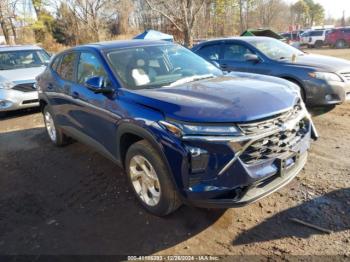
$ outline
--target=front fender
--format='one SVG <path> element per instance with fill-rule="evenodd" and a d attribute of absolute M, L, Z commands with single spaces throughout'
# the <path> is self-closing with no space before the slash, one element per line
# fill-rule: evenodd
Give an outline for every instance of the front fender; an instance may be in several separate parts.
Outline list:
<path fill-rule="evenodd" d="M 173 138 L 163 129 L 154 121 L 151 125 L 145 126 L 141 126 L 135 123 L 125 121 L 127 122 L 120 123 L 117 129 L 117 142 L 118 158 L 120 162 L 124 165 L 123 156 L 123 148 L 121 147 L 122 143 L 121 142 L 123 135 L 129 134 L 137 136 L 148 141 L 157 151 L 164 162 L 173 182 L 175 186 L 178 190 L 183 188 L 183 181 L 182 177 L 187 167 L 186 162 L 187 151 L 181 146 L 181 142 Z"/>

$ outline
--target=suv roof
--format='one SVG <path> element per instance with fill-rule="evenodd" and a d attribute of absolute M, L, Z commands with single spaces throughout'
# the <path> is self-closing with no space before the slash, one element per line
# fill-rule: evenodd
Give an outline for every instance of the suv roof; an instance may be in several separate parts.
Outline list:
<path fill-rule="evenodd" d="M 109 41 L 94 43 L 86 44 L 71 48 L 70 50 L 79 49 L 86 47 L 94 48 L 99 50 L 106 49 L 120 48 L 137 47 L 147 46 L 158 45 L 166 45 L 175 44 L 172 42 L 160 40 L 115 40 L 113 41 Z"/>
<path fill-rule="evenodd" d="M 0 45 L 0 52 L 7 51 L 12 51 L 29 50 L 42 50 L 42 48 L 38 46 L 32 45 Z"/>

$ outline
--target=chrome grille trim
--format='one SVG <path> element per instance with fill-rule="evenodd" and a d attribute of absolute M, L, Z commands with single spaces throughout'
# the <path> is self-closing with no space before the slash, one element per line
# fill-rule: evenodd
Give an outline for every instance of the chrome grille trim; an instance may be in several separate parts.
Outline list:
<path fill-rule="evenodd" d="M 269 130 L 265 132 L 253 135 L 248 135 L 235 138 L 230 141 L 229 144 L 231 148 L 235 153 L 235 154 L 234 158 L 227 163 L 218 174 L 218 175 L 222 175 L 223 173 L 227 171 L 227 170 L 249 147 L 250 146 L 255 142 L 280 132 L 286 131 L 285 127 L 286 128 L 289 129 L 293 128 L 303 119 L 307 119 L 311 122 L 311 118 L 307 111 L 304 109 L 302 109 L 297 116 L 293 119 L 291 119 L 282 126 L 280 126 L 275 129 Z M 243 143 L 243 145 L 241 145 L 241 150 L 237 152 L 237 151 L 234 150 L 236 146 L 235 142 L 236 143 Z"/>
<path fill-rule="evenodd" d="M 286 112 L 285 112 L 266 120 L 249 123 L 246 123 L 238 124 L 238 126 L 244 134 L 250 135 L 251 134 L 263 133 L 271 130 L 275 130 L 279 128 L 284 123 L 296 117 L 303 110 L 301 105 L 300 102 L 297 104 L 291 109 Z"/>
<path fill-rule="evenodd" d="M 296 145 L 304 138 L 307 133 L 309 129 L 309 124 L 304 118 L 299 121 L 292 129 L 288 130 L 278 131 L 271 135 L 261 139 L 257 140 L 248 147 L 246 149 L 241 155 L 240 158 L 245 164 L 257 164 L 262 161 L 269 159 L 276 158 L 291 151 L 292 148 Z"/>

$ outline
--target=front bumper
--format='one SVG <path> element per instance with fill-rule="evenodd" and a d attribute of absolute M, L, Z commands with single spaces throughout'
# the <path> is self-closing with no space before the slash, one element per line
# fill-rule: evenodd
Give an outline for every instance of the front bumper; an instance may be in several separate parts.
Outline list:
<path fill-rule="evenodd" d="M 277 168 L 275 174 L 264 179 L 258 180 L 243 188 L 238 188 L 238 194 L 241 194 L 241 197 L 237 197 L 237 188 L 227 189 L 224 195 L 228 196 L 232 196 L 234 198 L 223 197 L 207 199 L 202 199 L 197 196 L 193 198 L 189 197 L 186 201 L 190 204 L 198 207 L 215 208 L 222 208 L 237 207 L 244 206 L 257 201 L 269 195 L 283 187 L 293 180 L 297 176 L 304 166 L 307 160 L 307 152 L 305 152 L 299 156 L 299 159 L 292 168 L 287 171 L 282 175 L 279 175 Z"/>
<path fill-rule="evenodd" d="M 25 92 L 20 91 L 11 89 L 0 89 L 0 112 L 10 111 L 15 110 L 27 108 L 35 107 L 39 106 L 38 93 L 37 91 Z"/>
<path fill-rule="evenodd" d="M 350 101 L 350 81 L 338 82 L 328 82 L 321 80 L 314 79 L 312 80 L 308 80 L 305 82 L 306 92 L 306 103 L 310 106 L 318 106 L 333 105 L 340 104 L 346 101 Z"/>
<path fill-rule="evenodd" d="M 298 118 L 291 121 L 294 126 L 298 125 L 302 121 L 308 121 L 307 127 L 305 127 L 303 135 L 296 139 L 297 142 L 288 144 L 286 151 L 273 157 L 263 158 L 256 161 L 248 161 L 247 154 L 249 150 L 249 146 L 256 146 L 256 143 L 266 139 L 275 139 L 274 135 L 283 132 L 283 128 L 269 132 L 264 132 L 259 135 L 238 137 L 222 141 L 209 138 L 206 142 L 201 141 L 190 138 L 185 138 L 185 143 L 190 146 L 200 148 L 204 151 L 209 152 L 208 167 L 202 174 L 188 174 L 189 183 L 183 183 L 186 185 L 183 193 L 185 202 L 188 204 L 201 207 L 232 207 L 245 205 L 258 200 L 268 195 L 289 183 L 300 171 L 304 166 L 307 160 L 307 151 L 310 145 L 310 140 L 313 128 L 312 121 L 306 113 Z M 237 141 L 245 142 L 241 148 L 237 148 Z M 229 156 L 228 147 L 233 154 Z M 288 163 L 288 166 L 280 163 Z M 225 161 L 219 162 L 224 159 Z"/>

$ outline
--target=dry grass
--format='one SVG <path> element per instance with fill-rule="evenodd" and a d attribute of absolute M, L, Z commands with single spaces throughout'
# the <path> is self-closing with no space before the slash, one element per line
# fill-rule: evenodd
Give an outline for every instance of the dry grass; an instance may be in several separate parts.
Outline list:
<path fill-rule="evenodd" d="M 306 49 L 307 52 L 316 54 L 332 56 L 336 57 L 350 60 L 350 48 L 344 49 L 330 49 L 327 48 L 323 49 Z"/>

